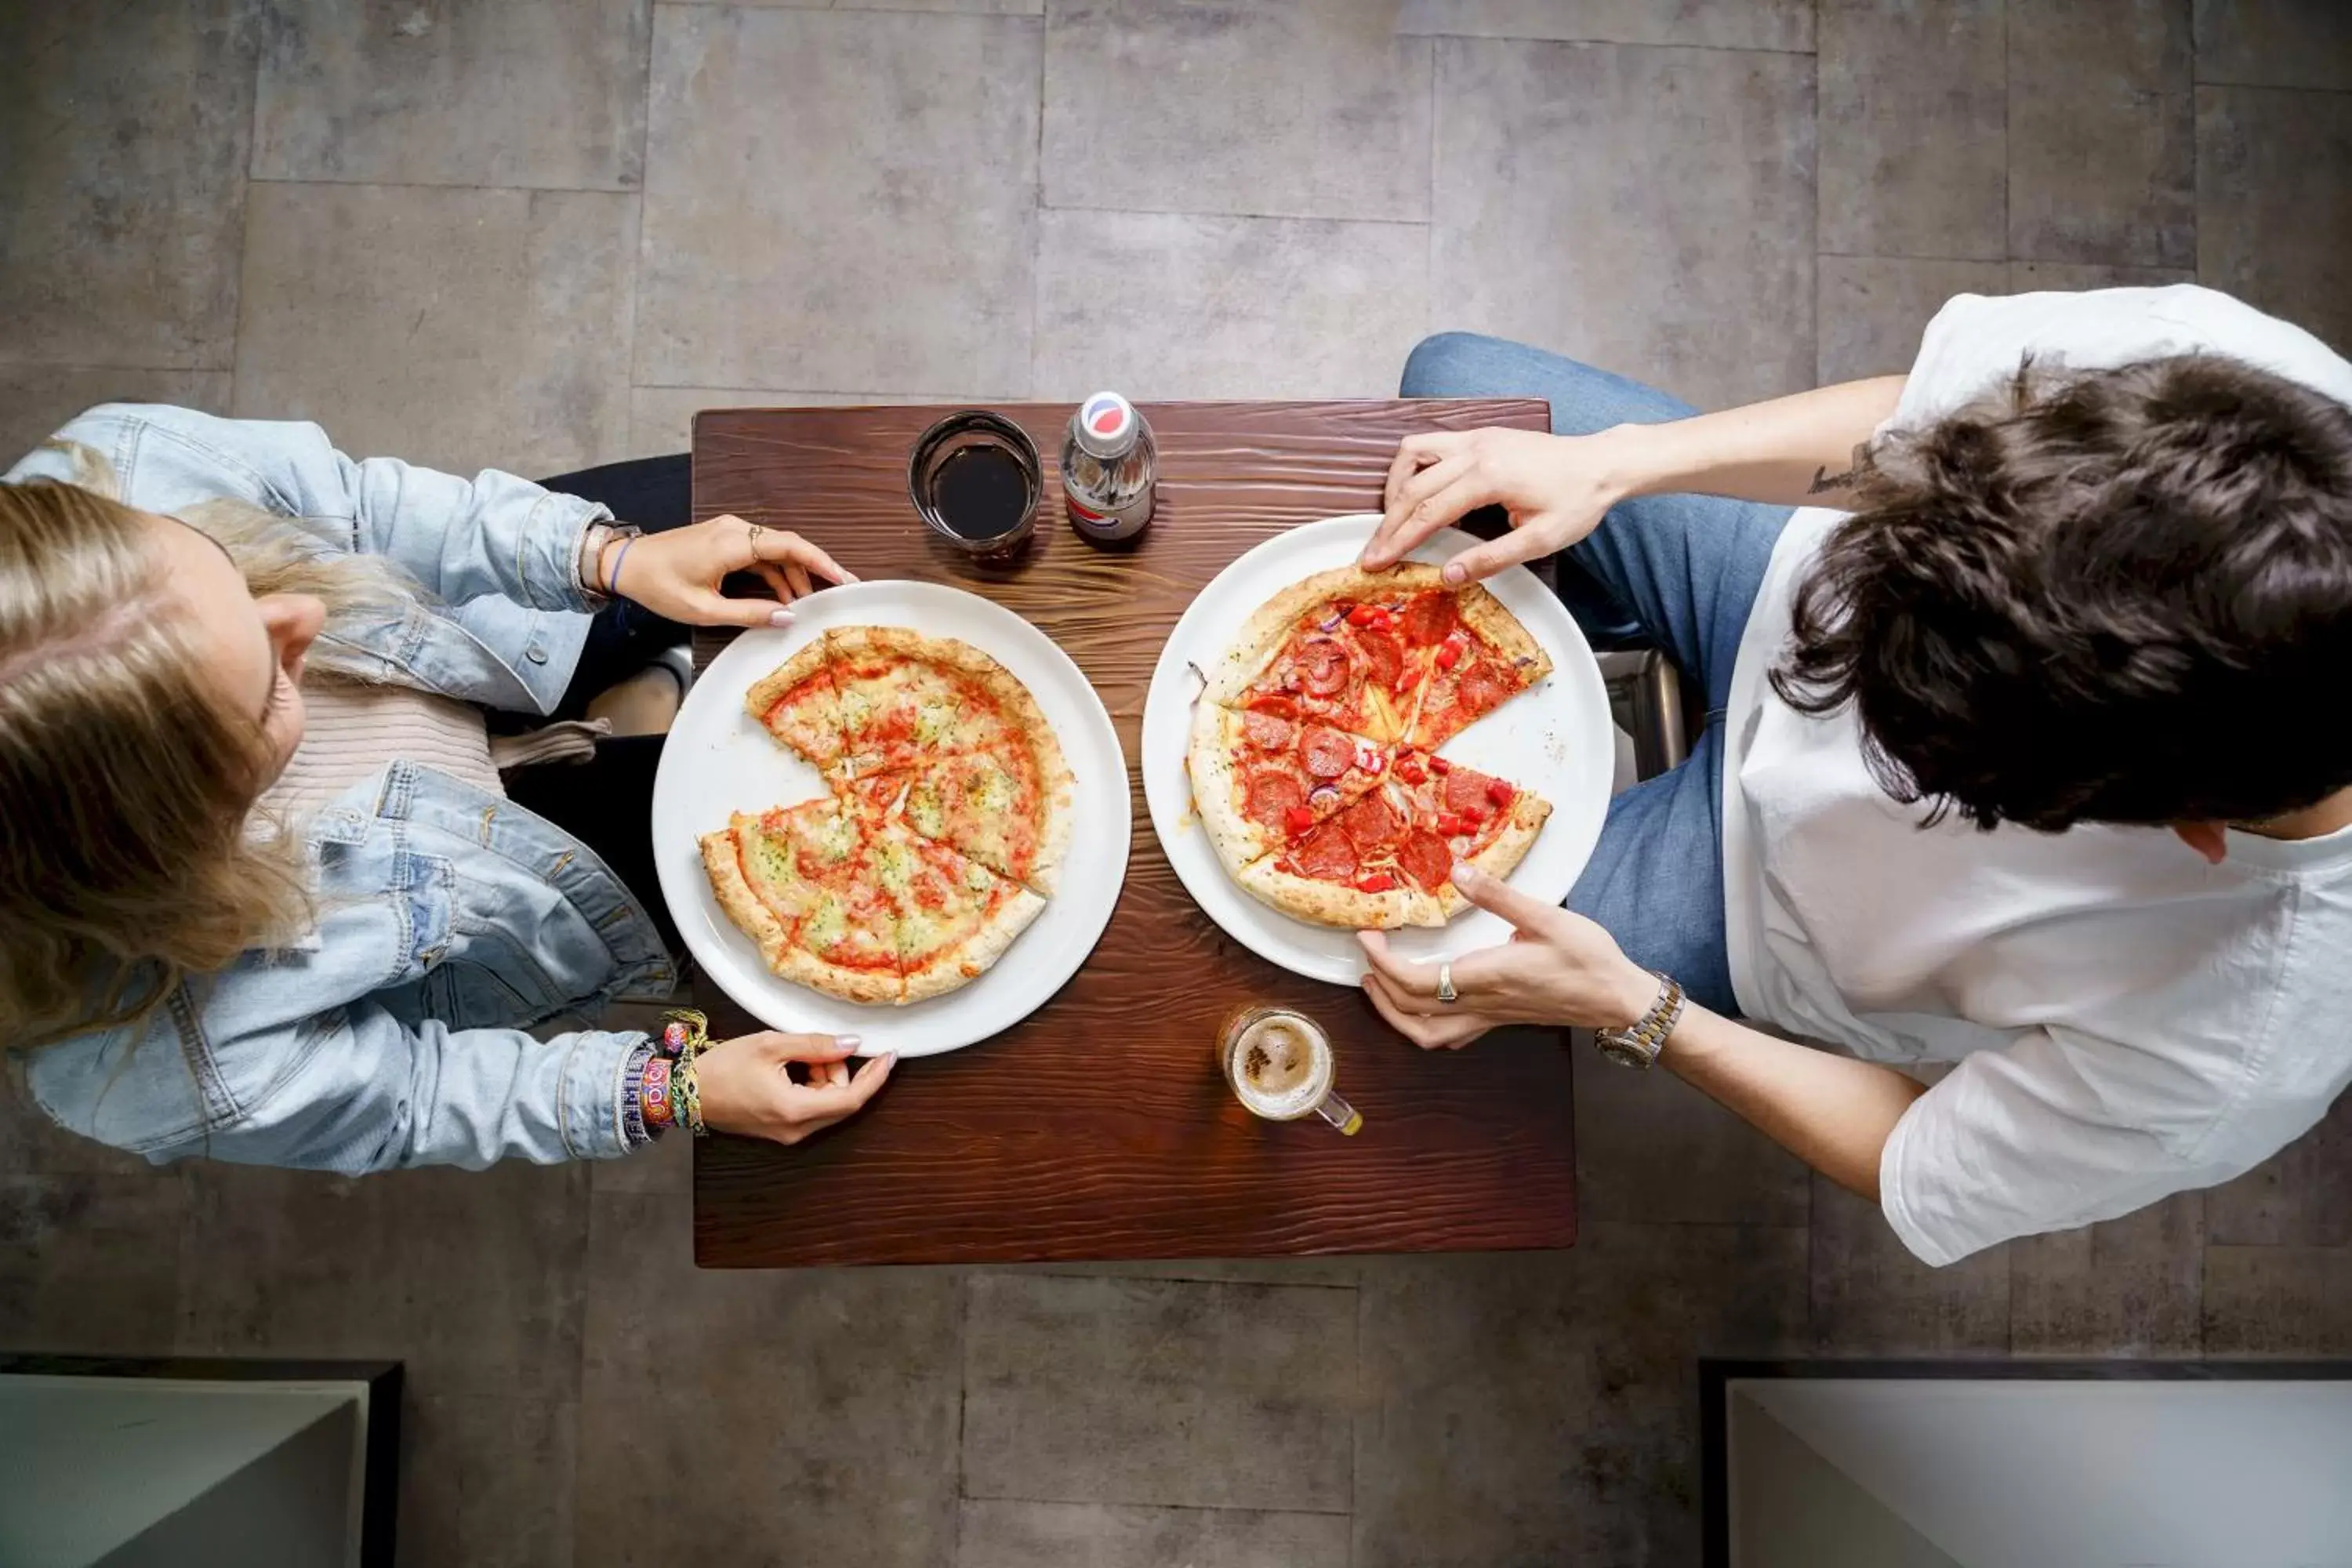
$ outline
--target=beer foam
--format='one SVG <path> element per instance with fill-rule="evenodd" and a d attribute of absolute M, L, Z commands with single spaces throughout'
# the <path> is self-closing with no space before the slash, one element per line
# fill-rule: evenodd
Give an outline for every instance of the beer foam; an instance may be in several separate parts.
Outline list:
<path fill-rule="evenodd" d="M 1233 1047 L 1232 1074 L 1237 1092 L 1254 1112 L 1268 1119 L 1287 1120 L 1309 1113 L 1328 1093 L 1333 1075 L 1333 1058 L 1327 1043 L 1292 1018 L 1277 1016 L 1259 1020 L 1243 1032 Z"/>

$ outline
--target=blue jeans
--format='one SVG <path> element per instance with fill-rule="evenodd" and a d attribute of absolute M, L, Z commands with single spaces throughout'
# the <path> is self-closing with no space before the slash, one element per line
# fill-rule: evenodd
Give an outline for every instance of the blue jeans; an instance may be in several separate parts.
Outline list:
<path fill-rule="evenodd" d="M 1787 508 L 1676 493 L 1621 503 L 1559 563 L 1560 596 L 1590 637 L 1621 642 L 1631 633 L 1662 648 L 1707 692 L 1707 727 L 1684 763 L 1613 797 L 1598 846 L 1566 904 L 1604 926 L 1636 962 L 1675 976 L 1694 1000 L 1720 1013 L 1736 1014 L 1726 946 L 1721 823 L 1724 716 L 1738 647 L 1773 548 L 1790 513 Z M 1555 434 L 1588 434 L 1624 423 L 1664 423 L 1696 413 L 1678 400 L 1631 380 L 1529 347 L 1471 334 L 1448 332 L 1423 341 L 1408 358 L 1401 390 L 1408 397 L 1536 396 L 1549 399 Z"/>

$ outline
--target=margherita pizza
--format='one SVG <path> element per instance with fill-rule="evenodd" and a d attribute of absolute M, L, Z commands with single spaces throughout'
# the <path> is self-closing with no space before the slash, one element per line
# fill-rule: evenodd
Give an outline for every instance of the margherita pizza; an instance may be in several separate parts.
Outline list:
<path fill-rule="evenodd" d="M 1264 605 L 1212 670 L 1195 710 L 1187 759 L 1196 805 L 1224 865 L 1242 887 L 1280 911 L 1318 923 L 1360 929 L 1440 925 L 1468 906 L 1450 879 L 1457 859 L 1502 877 L 1519 864 L 1551 807 L 1533 793 L 1460 765 L 1438 753 L 1445 742 L 1550 672 L 1550 661 L 1524 626 L 1484 587 L 1446 588 L 1435 567 L 1411 563 L 1381 574 L 1343 568 L 1309 576 Z"/>
<path fill-rule="evenodd" d="M 777 975 L 852 1001 L 908 1003 L 948 993 L 985 973 L 1045 907 L 1068 842 L 1074 781 L 1051 728 L 1019 679 L 971 645 L 896 627 L 863 626 L 829 630 L 751 688 L 745 703 L 752 718 L 824 773 L 834 793 L 821 800 L 734 819 L 699 842 L 717 900 Z"/>

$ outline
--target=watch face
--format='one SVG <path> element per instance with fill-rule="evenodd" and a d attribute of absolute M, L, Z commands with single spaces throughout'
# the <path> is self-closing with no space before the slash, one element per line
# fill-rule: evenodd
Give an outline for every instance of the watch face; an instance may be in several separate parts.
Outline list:
<path fill-rule="evenodd" d="M 1595 1045 L 1609 1060 L 1621 1066 L 1645 1069 L 1653 1064 L 1655 1058 L 1637 1046 L 1597 1037 Z"/>

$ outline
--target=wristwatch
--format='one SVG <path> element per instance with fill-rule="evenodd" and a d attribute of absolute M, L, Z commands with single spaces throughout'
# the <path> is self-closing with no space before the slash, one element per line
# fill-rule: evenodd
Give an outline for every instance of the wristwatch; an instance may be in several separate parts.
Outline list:
<path fill-rule="evenodd" d="M 1661 971 L 1656 973 L 1660 987 L 1656 1000 L 1641 1018 L 1624 1029 L 1601 1029 L 1595 1032 L 1595 1044 L 1603 1056 L 1618 1065 L 1643 1069 L 1654 1066 L 1665 1042 L 1679 1021 L 1685 1008 L 1685 995 L 1679 984 Z"/>

